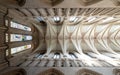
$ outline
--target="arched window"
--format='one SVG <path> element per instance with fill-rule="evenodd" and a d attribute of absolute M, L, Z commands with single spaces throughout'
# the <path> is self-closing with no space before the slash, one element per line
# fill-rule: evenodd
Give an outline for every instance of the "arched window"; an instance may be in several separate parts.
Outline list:
<path fill-rule="evenodd" d="M 52 18 L 54 19 L 53 20 L 57 23 L 61 22 L 60 21 L 60 17 L 56 16 Z"/>
<path fill-rule="evenodd" d="M 10 41 L 12 42 L 17 41 L 23 41 L 32 40 L 32 36 L 28 35 L 24 35 L 16 34 L 12 34 L 10 35 L 11 37 Z"/>
<path fill-rule="evenodd" d="M 41 59 L 44 54 L 45 53 L 40 53 L 37 57 L 37 59 Z"/>
<path fill-rule="evenodd" d="M 76 22 L 79 18 L 75 16 L 71 16 L 69 20 L 71 22 Z"/>
<path fill-rule="evenodd" d="M 70 58 L 76 59 L 77 57 L 74 53 L 70 53 L 68 54 L 72 57 Z"/>
<path fill-rule="evenodd" d="M 55 53 L 53 58 L 55 59 L 59 59 L 60 57 L 60 53 Z"/>
<path fill-rule="evenodd" d="M 6 34 L 6 44 L 7 42 L 9 46 L 9 42 L 10 44 L 12 41 L 13 47 L 11 48 L 10 46 L 6 51 L 6 56 L 10 56 L 11 58 L 11 54 L 13 54 L 23 51 L 27 49 L 30 49 L 32 45 L 31 44 L 25 45 L 24 44 L 25 43 L 27 43 L 32 40 L 32 37 L 31 32 L 28 32 L 26 36 L 26 34 L 22 34 L 27 31 L 31 31 L 31 28 L 27 26 L 14 22 L 10 20 L 6 19 L 5 21 L 5 25 L 8 26 L 9 29 L 12 29 L 9 31 L 8 29 L 8 32 Z M 14 29 L 19 30 L 24 30 L 21 32 L 17 31 L 20 32 L 18 34 L 14 33 Z M 22 43 L 20 44 L 24 43 L 23 44 L 21 47 L 21 45 L 19 46 L 18 44 L 18 47 L 17 47 L 13 45 L 17 43 L 15 42 Z"/>
<path fill-rule="evenodd" d="M 31 31 L 31 28 L 27 26 L 25 26 L 21 24 L 11 21 L 11 27 L 14 28 L 15 28 L 27 31 Z"/>
<path fill-rule="evenodd" d="M 19 47 L 11 48 L 11 54 L 14 54 L 25 50 L 31 48 L 31 44 L 22 46 Z"/>

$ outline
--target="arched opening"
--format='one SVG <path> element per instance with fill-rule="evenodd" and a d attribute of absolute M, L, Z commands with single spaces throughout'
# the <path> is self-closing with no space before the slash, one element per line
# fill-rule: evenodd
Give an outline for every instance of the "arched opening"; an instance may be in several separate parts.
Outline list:
<path fill-rule="evenodd" d="M 99 73 L 88 69 L 82 69 L 78 71 L 76 75 L 103 75 Z"/>
<path fill-rule="evenodd" d="M 119 68 L 115 68 L 114 70 L 113 68 L 113 74 L 116 75 L 120 75 L 120 69 Z"/>
<path fill-rule="evenodd" d="M 53 68 L 51 69 L 49 69 L 38 74 L 39 75 L 64 75 L 62 72 Z"/>
<path fill-rule="evenodd" d="M 17 69 L 16 69 L 8 71 L 2 74 L 3 75 L 27 75 L 27 74 L 25 70 L 21 68 Z"/>

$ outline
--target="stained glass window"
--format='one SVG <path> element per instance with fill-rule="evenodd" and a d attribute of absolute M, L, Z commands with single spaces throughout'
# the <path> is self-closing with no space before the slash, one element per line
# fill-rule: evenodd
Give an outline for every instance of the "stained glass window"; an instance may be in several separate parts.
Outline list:
<path fill-rule="evenodd" d="M 60 54 L 59 53 L 55 53 L 53 58 L 55 59 L 59 59 L 60 58 Z"/>
<path fill-rule="evenodd" d="M 27 31 L 31 31 L 31 28 L 18 23 L 16 23 L 12 21 L 11 22 L 11 27 L 23 30 Z"/>
<path fill-rule="evenodd" d="M 70 58 L 76 59 L 77 58 L 73 53 L 69 53 L 69 55 L 72 57 Z"/>
<path fill-rule="evenodd" d="M 16 41 L 23 41 L 32 40 L 32 36 L 28 35 L 23 35 L 15 34 L 11 34 L 11 42 Z"/>
<path fill-rule="evenodd" d="M 8 42 L 8 34 L 6 32 L 6 42 Z"/>
<path fill-rule="evenodd" d="M 26 45 L 18 47 L 12 48 L 11 49 L 11 54 L 14 54 L 25 50 L 31 48 L 31 43 L 30 45 Z"/>
<path fill-rule="evenodd" d="M 8 52 L 8 48 L 6 51 L 6 55 L 7 57 L 9 53 Z"/>
<path fill-rule="evenodd" d="M 6 19 L 5 21 L 5 25 L 8 26 L 9 21 Z"/>

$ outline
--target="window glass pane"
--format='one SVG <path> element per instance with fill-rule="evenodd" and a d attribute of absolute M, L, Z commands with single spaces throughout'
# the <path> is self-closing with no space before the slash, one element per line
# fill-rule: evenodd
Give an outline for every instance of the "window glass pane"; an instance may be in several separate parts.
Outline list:
<path fill-rule="evenodd" d="M 8 42 L 8 34 L 6 32 L 6 42 Z"/>
<path fill-rule="evenodd" d="M 13 54 L 17 52 L 17 50 L 16 52 L 17 46 L 16 48 L 12 48 L 11 50 L 11 54 Z"/>
<path fill-rule="evenodd" d="M 56 59 L 56 55 L 55 54 L 53 58 Z"/>
<path fill-rule="evenodd" d="M 12 43 L 14 41 L 23 41 L 32 40 L 32 36 L 26 35 L 13 34 L 11 34 L 11 39 Z"/>
<path fill-rule="evenodd" d="M 77 58 L 73 53 L 69 53 L 69 55 L 72 57 L 70 58 L 76 59 Z"/>
<path fill-rule="evenodd" d="M 8 50 L 6 50 L 6 56 L 8 56 L 9 52 L 8 54 Z"/>
<path fill-rule="evenodd" d="M 21 24 L 16 23 L 11 21 L 11 27 L 23 30 L 27 31 L 31 31 L 31 28 L 23 25 Z"/>
<path fill-rule="evenodd" d="M 8 26 L 8 20 L 6 18 L 5 23 L 5 25 Z"/>
<path fill-rule="evenodd" d="M 59 59 L 60 58 L 60 54 L 59 53 L 55 53 L 53 58 L 55 59 Z"/>
<path fill-rule="evenodd" d="M 31 48 L 31 44 L 29 45 L 21 46 L 19 47 L 11 48 L 11 54 L 14 54 L 21 51 Z"/>

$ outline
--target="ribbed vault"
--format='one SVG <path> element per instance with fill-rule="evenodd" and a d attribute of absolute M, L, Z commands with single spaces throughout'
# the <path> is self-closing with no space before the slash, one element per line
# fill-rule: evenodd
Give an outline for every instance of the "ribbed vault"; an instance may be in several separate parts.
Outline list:
<path fill-rule="evenodd" d="M 109 63 L 110 65 L 117 66 L 119 65 L 120 53 L 120 49 L 119 51 L 120 45 L 119 41 L 120 37 L 120 16 L 120 9 L 118 8 L 38 8 L 34 9 L 20 8 L 15 9 L 11 8 L 10 10 L 9 8 L 9 13 L 8 15 L 12 14 L 21 15 L 22 17 L 23 18 L 29 22 L 37 28 L 39 32 L 39 44 L 37 48 L 35 49 L 33 53 L 44 51 L 45 53 L 42 57 L 48 59 L 53 58 L 56 52 L 61 54 L 61 59 L 63 59 L 63 61 L 71 59 L 73 60 L 73 58 L 70 58 L 70 53 L 73 53 L 78 57 L 74 60 L 79 60 L 83 62 L 86 65 L 92 66 L 95 65 L 100 66 L 102 65 L 98 62 L 102 62 L 103 61 Z M 89 63 L 87 62 L 90 61 Z M 71 65 L 66 65 L 69 66 Z M 14 9 L 14 13 L 13 11 Z"/>

